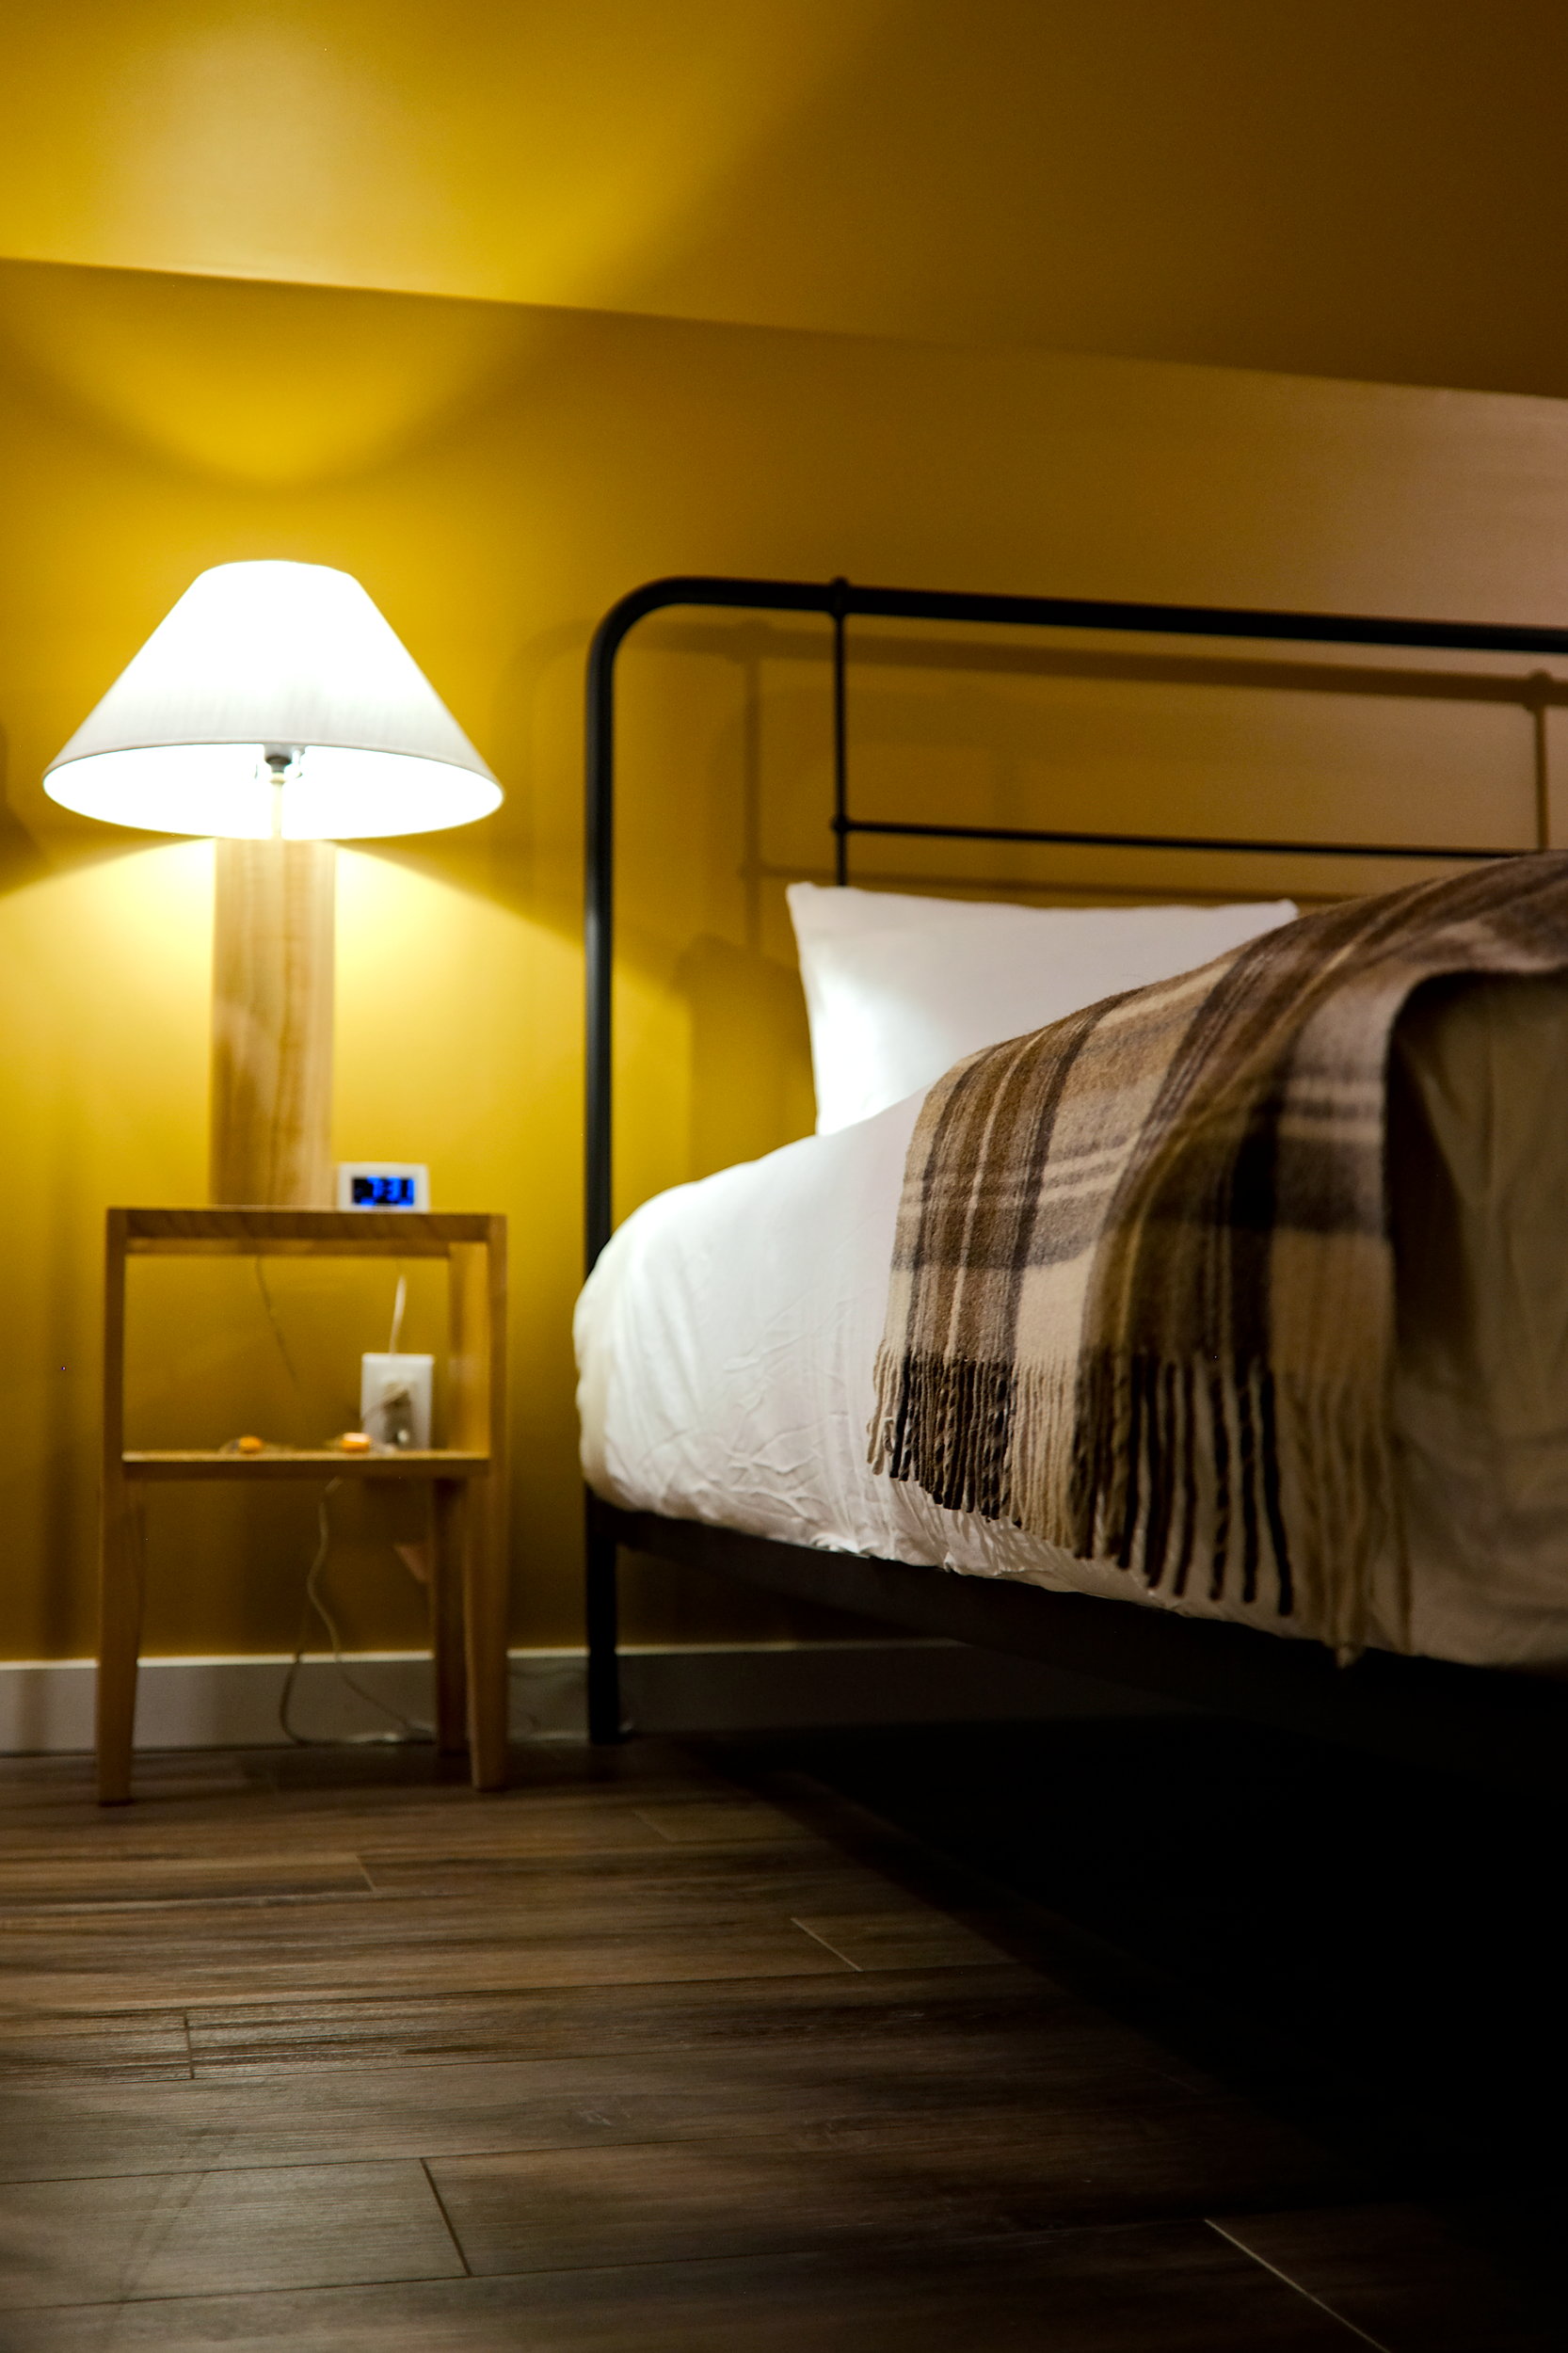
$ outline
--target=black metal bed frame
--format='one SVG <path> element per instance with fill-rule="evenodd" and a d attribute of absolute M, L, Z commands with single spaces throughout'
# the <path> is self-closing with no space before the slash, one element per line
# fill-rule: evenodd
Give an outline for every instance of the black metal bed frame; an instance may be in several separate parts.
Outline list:
<path fill-rule="evenodd" d="M 617 1653 L 617 1554 L 622 1547 L 731 1575 L 786 1595 L 888 1621 L 909 1630 L 996 1647 L 1117 1684 L 1431 1764 L 1459 1765 L 1510 1786 L 1541 1786 L 1542 1776 L 1568 1765 L 1568 1694 L 1548 1680 L 1371 1652 L 1345 1670 L 1320 1645 L 1079 1594 L 1062 1594 L 763 1539 L 709 1525 L 622 1512 L 589 1493 L 585 1503 L 589 1737 L 603 1744 L 623 1737 Z M 682 575 L 649 582 L 617 600 L 597 627 L 587 666 L 585 904 L 585 1237 L 590 1272 L 613 1229 L 612 1181 L 616 658 L 630 631 L 648 616 L 675 607 L 818 615 L 831 622 L 835 876 L 845 883 L 854 835 L 1397 860 L 1478 860 L 1520 854 L 1492 847 L 1021 828 L 858 818 L 849 809 L 845 633 L 850 617 L 1568 659 L 1568 629 L 869 587 L 840 579 L 825 584 Z M 1548 841 L 1544 718 L 1556 680 L 1536 670 L 1509 682 L 1536 725 L 1536 844 Z"/>

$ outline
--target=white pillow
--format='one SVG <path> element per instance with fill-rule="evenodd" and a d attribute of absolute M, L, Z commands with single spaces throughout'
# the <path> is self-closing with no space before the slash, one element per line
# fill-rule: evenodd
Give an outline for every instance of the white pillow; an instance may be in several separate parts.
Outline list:
<path fill-rule="evenodd" d="M 960 1059 L 987 1045 L 1033 1031 L 1112 994 L 1173 977 L 1297 916 L 1290 901 L 1241 904 L 1052 908 L 930 898 L 796 883 L 787 890 L 807 1000 L 820 1133 L 835 1132 L 927 1087 Z"/>

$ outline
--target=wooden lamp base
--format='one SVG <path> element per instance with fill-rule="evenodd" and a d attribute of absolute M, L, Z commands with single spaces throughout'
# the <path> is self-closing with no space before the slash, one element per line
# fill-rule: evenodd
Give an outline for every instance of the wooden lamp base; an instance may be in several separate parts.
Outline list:
<path fill-rule="evenodd" d="M 216 845 L 210 1193 L 214 1205 L 329 1209 L 333 1200 L 330 1136 L 334 987 L 335 846 L 328 841 L 220 838 Z"/>

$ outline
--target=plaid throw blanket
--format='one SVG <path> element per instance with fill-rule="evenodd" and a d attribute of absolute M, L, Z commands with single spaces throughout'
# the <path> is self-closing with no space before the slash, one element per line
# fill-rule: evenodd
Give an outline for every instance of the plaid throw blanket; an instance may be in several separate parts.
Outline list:
<path fill-rule="evenodd" d="M 1402 1555 L 1389 1447 L 1395 1289 L 1384 1175 L 1387 1057 L 1393 1023 L 1412 991 L 1428 979 L 1462 973 L 1537 974 L 1568 968 L 1568 855 L 1540 854 L 1475 868 L 1459 877 L 1333 905 L 1252 941 L 1190 975 L 1111 1000 L 960 1064 L 931 1090 L 906 1163 L 871 1443 L 873 1467 L 920 1485 L 942 1505 L 1016 1524 L 1077 1556 L 1115 1562 L 1155 1592 L 1252 1603 L 1351 1653 L 1363 1641 L 1371 1567 Z"/>

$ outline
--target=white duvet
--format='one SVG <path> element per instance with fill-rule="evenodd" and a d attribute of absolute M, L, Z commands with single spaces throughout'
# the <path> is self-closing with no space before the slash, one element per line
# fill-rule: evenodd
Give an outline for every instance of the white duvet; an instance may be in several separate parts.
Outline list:
<path fill-rule="evenodd" d="M 1171 1608 L 1113 1565 L 1078 1561 L 1016 1529 L 939 1509 L 918 1489 L 871 1473 L 866 1438 L 904 1158 L 920 1096 L 835 1133 L 813 1137 L 648 1201 L 618 1230 L 582 1296 L 576 1317 L 584 1472 L 596 1490 L 623 1507 L 713 1523 L 786 1541 Z M 1568 983 L 1481 980 L 1425 992 L 1397 1033 L 1391 1182 L 1400 1278 L 1400 1340 L 1395 1407 L 1404 1532 L 1403 1557 L 1384 1562 L 1374 1602 L 1374 1639 L 1386 1646 L 1474 1662 L 1568 1668 Z M 1236 1617 L 1291 1631 L 1266 1612 L 1195 1596 L 1178 1605 L 1188 1614 Z"/>

